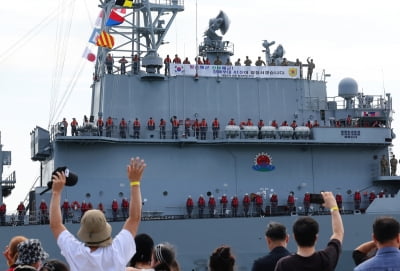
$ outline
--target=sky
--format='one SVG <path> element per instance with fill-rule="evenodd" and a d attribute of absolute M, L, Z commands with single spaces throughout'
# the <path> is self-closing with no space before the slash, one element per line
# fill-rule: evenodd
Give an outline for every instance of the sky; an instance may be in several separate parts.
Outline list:
<path fill-rule="evenodd" d="M 400 107 L 400 95 L 398 91 L 400 84 L 399 68 L 400 58 L 400 19 L 396 0 L 375 1 L 371 0 L 281 0 L 277 1 L 261 0 L 242 1 L 234 0 L 185 0 L 185 11 L 179 13 L 165 40 L 169 42 L 159 52 L 160 56 L 177 54 L 193 59 L 196 54 L 196 41 L 201 42 L 203 33 L 207 29 L 209 19 L 217 16 L 222 9 L 232 22 L 223 39 L 233 42 L 235 54 L 232 59 L 250 57 L 254 62 L 258 56 L 263 56 L 262 40 L 275 41 L 271 51 L 280 43 L 284 46 L 286 58 L 294 61 L 297 57 L 305 64 L 307 57 L 313 58 L 316 65 L 314 75 L 321 76 L 323 70 L 332 76 L 327 78 L 328 97 L 337 96 L 339 81 L 346 77 L 354 78 L 358 83 L 359 92 L 372 95 L 392 94 L 394 110 Z M 94 64 L 81 57 L 85 48 L 91 45 L 88 41 L 100 9 L 97 0 L 50 0 L 24 1 L 23 5 L 11 7 L 9 1 L 0 0 L 0 22 L 1 28 L 0 59 L 0 119 L 1 142 L 4 151 L 12 151 L 12 165 L 4 167 L 3 179 L 16 170 L 17 182 L 13 194 L 5 199 L 9 212 L 15 210 L 19 202 L 25 198 L 40 173 L 40 163 L 30 160 L 30 133 L 37 126 L 47 129 L 51 125 L 65 117 L 70 121 L 75 117 L 81 122 L 84 115 L 90 115 L 91 84 Z M 395 113 L 393 125 L 394 132 L 400 134 L 400 121 Z M 395 138 L 393 152 L 400 154 L 400 148 Z"/>

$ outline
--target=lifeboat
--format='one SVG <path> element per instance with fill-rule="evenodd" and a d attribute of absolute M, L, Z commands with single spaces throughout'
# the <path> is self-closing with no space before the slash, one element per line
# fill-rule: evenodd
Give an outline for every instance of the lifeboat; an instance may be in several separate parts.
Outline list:
<path fill-rule="evenodd" d="M 307 139 L 309 138 L 310 134 L 310 128 L 305 126 L 299 126 L 295 128 L 295 134 L 296 138 Z"/>
<path fill-rule="evenodd" d="M 251 138 L 256 137 L 258 136 L 258 132 L 259 132 L 258 126 L 244 126 L 242 131 L 245 138 Z"/>
<path fill-rule="evenodd" d="M 288 126 L 282 126 L 278 128 L 278 134 L 280 138 L 292 138 L 294 133 L 294 131 L 292 127 Z"/>
<path fill-rule="evenodd" d="M 225 128 L 226 139 L 227 138 L 234 138 L 238 136 L 240 131 L 240 127 L 236 125 L 227 125 Z"/>
<path fill-rule="evenodd" d="M 276 127 L 272 126 L 264 126 L 262 127 L 261 128 L 261 137 L 264 138 L 276 138 Z"/>

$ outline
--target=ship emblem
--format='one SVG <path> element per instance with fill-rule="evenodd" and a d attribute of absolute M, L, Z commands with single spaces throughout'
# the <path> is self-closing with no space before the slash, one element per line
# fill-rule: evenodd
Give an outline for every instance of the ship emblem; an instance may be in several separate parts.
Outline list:
<path fill-rule="evenodd" d="M 291 77 L 296 77 L 297 75 L 297 68 L 289 68 L 288 72 Z"/>
<path fill-rule="evenodd" d="M 271 171 L 275 169 L 275 167 L 276 166 L 272 165 L 272 160 L 271 156 L 266 153 L 260 153 L 258 154 L 257 154 L 254 160 L 254 164 L 252 167 L 254 170 L 259 171 Z"/>

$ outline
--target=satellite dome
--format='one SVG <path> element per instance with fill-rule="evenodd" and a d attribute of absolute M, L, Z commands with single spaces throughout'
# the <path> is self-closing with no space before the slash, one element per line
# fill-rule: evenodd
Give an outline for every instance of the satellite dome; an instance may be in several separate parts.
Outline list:
<path fill-rule="evenodd" d="M 339 96 L 344 98 L 344 99 L 348 98 L 352 98 L 358 95 L 358 85 L 356 81 L 354 79 L 350 78 L 343 78 L 339 83 L 339 87 L 338 85 L 339 91 Z"/>

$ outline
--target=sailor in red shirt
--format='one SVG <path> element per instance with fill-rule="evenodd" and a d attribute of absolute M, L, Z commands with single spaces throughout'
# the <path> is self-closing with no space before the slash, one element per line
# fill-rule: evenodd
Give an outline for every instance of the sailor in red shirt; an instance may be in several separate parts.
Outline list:
<path fill-rule="evenodd" d="M 151 116 L 147 122 L 147 126 L 148 130 L 155 130 L 155 123 L 152 117 Z"/>
<path fill-rule="evenodd" d="M 172 139 L 178 139 L 178 132 L 179 126 L 179 122 L 176 116 L 174 116 L 171 118 L 172 130 Z"/>
<path fill-rule="evenodd" d="M 228 200 L 226 194 L 223 194 L 223 195 L 220 200 L 220 202 L 222 206 L 222 216 L 225 216 L 226 215 Z"/>
<path fill-rule="evenodd" d="M 42 199 L 40 205 L 39 204 L 40 214 L 40 224 L 47 224 L 48 222 L 48 207 L 44 199 Z"/>
<path fill-rule="evenodd" d="M 379 199 L 380 198 L 383 198 L 385 195 L 384 191 L 382 189 L 378 194 Z"/>
<path fill-rule="evenodd" d="M 215 215 L 216 202 L 213 195 L 211 195 L 208 202 L 209 213 L 210 217 L 214 217 Z"/>
<path fill-rule="evenodd" d="M 18 214 L 18 224 L 20 225 L 24 224 L 25 211 L 25 207 L 22 201 L 21 201 L 17 208 Z"/>
<path fill-rule="evenodd" d="M 250 201 L 250 197 L 247 192 L 244 196 L 243 201 L 243 206 L 244 214 L 247 218 L 248 214 L 250 205 L 251 199 Z"/>
<path fill-rule="evenodd" d="M 288 124 L 286 120 L 282 122 L 281 126 L 288 126 Z"/>
<path fill-rule="evenodd" d="M 183 62 L 183 64 L 190 64 L 190 62 L 187 56 Z"/>
<path fill-rule="evenodd" d="M 287 203 L 289 214 L 294 211 L 294 207 L 295 203 L 294 193 L 292 192 L 290 192 L 288 196 Z"/>
<path fill-rule="evenodd" d="M 271 214 L 276 214 L 277 210 L 278 202 L 278 197 L 276 193 L 273 193 L 270 198 L 271 212 Z"/>
<path fill-rule="evenodd" d="M 204 58 L 206 59 L 203 59 L 204 65 L 210 65 L 210 60 L 208 58 Z M 199 64 L 201 64 L 200 62 Z"/>
<path fill-rule="evenodd" d="M 262 216 L 263 214 L 263 199 L 261 195 L 259 194 L 261 193 L 257 193 L 255 196 L 256 212 L 258 216 Z"/>
<path fill-rule="evenodd" d="M 126 138 L 127 124 L 127 123 L 124 118 L 122 118 L 119 124 L 120 133 L 120 137 L 122 138 Z"/>
<path fill-rule="evenodd" d="M 292 138 L 295 139 L 297 138 L 296 134 L 295 130 L 296 132 L 297 124 L 295 120 L 294 119 L 290 126 L 292 127 L 294 132 Z"/>
<path fill-rule="evenodd" d="M 277 124 L 276 120 L 273 120 L 271 124 L 271 126 L 276 127 L 274 128 L 278 128 L 278 122 Z"/>
<path fill-rule="evenodd" d="M 190 195 L 189 195 L 186 201 L 186 208 L 188 217 L 191 218 L 192 213 L 193 209 L 193 201 Z"/>
<path fill-rule="evenodd" d="M 137 119 L 139 118 L 135 118 L 134 122 L 133 123 L 133 138 L 135 139 L 139 139 L 140 135 L 140 127 L 141 125 L 139 120 Z"/>
<path fill-rule="evenodd" d="M 75 211 L 79 210 L 80 209 L 80 205 L 78 201 L 75 200 L 71 205 L 71 208 Z"/>
<path fill-rule="evenodd" d="M 199 217 L 200 218 L 202 218 L 204 213 L 205 205 L 205 200 L 203 196 L 204 195 L 200 195 L 199 199 L 198 200 Z"/>
<path fill-rule="evenodd" d="M 359 190 L 356 190 L 355 194 L 354 195 L 354 202 L 355 210 L 359 210 L 360 209 L 361 201 L 361 192 L 360 194 Z"/>
<path fill-rule="evenodd" d="M 348 115 L 346 119 L 346 126 L 348 127 L 352 126 L 352 120 L 351 115 Z"/>
<path fill-rule="evenodd" d="M 99 136 L 102 136 L 103 134 L 104 120 L 103 122 L 102 117 L 99 117 L 97 121 L 97 125 L 98 133 Z"/>
<path fill-rule="evenodd" d="M 238 197 L 236 195 L 232 198 L 231 202 L 232 214 L 233 217 L 237 217 L 237 214 L 239 203 Z"/>
<path fill-rule="evenodd" d="M 87 206 L 87 210 L 92 210 L 93 208 L 93 206 L 91 202 L 88 202 Z"/>
<path fill-rule="evenodd" d="M 219 122 L 217 118 L 216 117 L 212 123 L 213 139 L 219 138 L 218 137 L 220 127 Z"/>
<path fill-rule="evenodd" d="M 98 205 L 98 210 L 103 211 L 101 212 L 105 213 L 104 209 L 104 205 L 100 202 Z"/>
<path fill-rule="evenodd" d="M 64 225 L 66 221 L 67 221 L 69 217 L 70 207 L 68 200 L 69 199 L 65 199 L 63 204 L 61 208 L 62 208 L 63 212 L 63 223 Z"/>
<path fill-rule="evenodd" d="M 161 117 L 159 126 L 160 132 L 160 139 L 165 139 L 166 137 L 166 121 L 162 118 Z"/>
<path fill-rule="evenodd" d="M 3 202 L 0 206 L 0 223 L 2 226 L 6 225 L 6 204 L 4 203 Z"/>
<path fill-rule="evenodd" d="M 205 140 L 206 139 L 206 135 L 208 128 L 207 122 L 206 121 L 204 117 L 200 123 L 200 138 L 201 140 Z"/>
<path fill-rule="evenodd" d="M 198 56 L 196 61 L 198 65 L 202 65 L 203 63 L 200 57 L 199 58 Z"/>
<path fill-rule="evenodd" d="M 125 221 L 128 216 L 129 206 L 129 202 L 127 198 L 123 198 L 121 204 L 122 214 Z"/>
<path fill-rule="evenodd" d="M 200 123 L 197 118 L 196 118 L 192 126 L 192 128 L 194 131 L 196 138 L 197 139 L 199 139 L 200 129 Z"/>
<path fill-rule="evenodd" d="M 305 215 L 308 215 L 310 210 L 310 204 L 311 206 L 310 199 L 310 193 L 308 192 L 306 192 L 304 196 L 303 204 L 304 206 Z"/>
<path fill-rule="evenodd" d="M 245 125 L 248 126 L 253 126 L 253 122 L 252 122 L 251 118 L 248 118 L 248 119 Z"/>
<path fill-rule="evenodd" d="M 77 127 L 78 129 L 78 121 L 77 123 L 76 118 L 73 118 L 73 121 L 71 123 L 71 135 L 73 136 L 77 136 L 78 134 Z"/>
<path fill-rule="evenodd" d="M 63 134 L 62 133 L 63 136 L 67 136 L 68 122 L 67 123 L 66 118 L 63 118 L 63 122 L 62 120 L 61 125 L 62 132 Z"/>
<path fill-rule="evenodd" d="M 236 124 L 233 118 L 232 117 L 228 123 L 228 125 L 236 125 Z"/>
<path fill-rule="evenodd" d="M 337 193 L 335 197 L 337 204 L 338 207 L 340 212 L 342 212 L 343 205 L 343 201 L 341 193 Z"/>
<path fill-rule="evenodd" d="M 88 209 L 88 205 L 85 200 L 84 200 L 81 205 L 81 216 L 82 218 L 84 214 Z"/>
<path fill-rule="evenodd" d="M 311 122 L 312 121 L 308 120 L 305 126 L 311 129 L 313 127 Z"/>
<path fill-rule="evenodd" d="M 181 64 L 181 60 L 176 53 L 174 60 L 173 58 L 173 63 L 176 64 Z"/>
<path fill-rule="evenodd" d="M 374 191 L 371 191 L 369 195 L 369 203 L 371 204 L 374 200 L 376 197 L 376 195 Z"/>
<path fill-rule="evenodd" d="M 164 60 L 165 70 L 165 76 L 170 75 L 170 66 L 171 60 L 168 54 L 167 56 Z"/>
<path fill-rule="evenodd" d="M 188 137 L 190 137 L 191 122 L 190 118 L 186 118 L 184 123 L 185 135 L 186 139 Z"/>
<path fill-rule="evenodd" d="M 317 120 L 315 120 L 313 124 L 313 127 L 319 127 L 319 124 Z"/>
<path fill-rule="evenodd" d="M 112 116 L 109 116 L 106 122 L 106 135 L 107 137 L 111 137 L 113 125 L 113 121 L 111 117 Z"/>
<path fill-rule="evenodd" d="M 113 221 L 116 221 L 117 220 L 118 210 L 118 203 L 116 199 L 115 198 L 112 202 L 112 207 L 111 205 L 112 209 L 113 217 Z"/>

